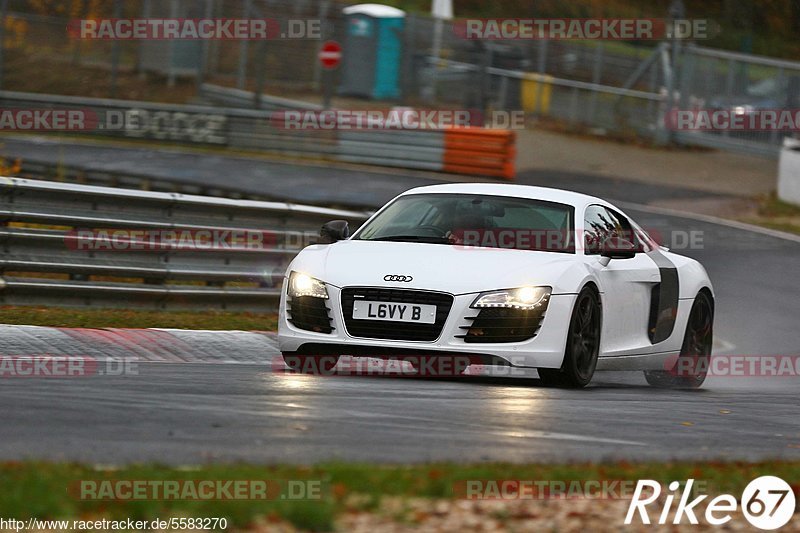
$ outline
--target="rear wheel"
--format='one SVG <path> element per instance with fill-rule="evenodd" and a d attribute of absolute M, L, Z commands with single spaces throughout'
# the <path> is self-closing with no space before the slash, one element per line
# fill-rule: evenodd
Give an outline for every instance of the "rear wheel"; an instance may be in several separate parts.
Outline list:
<path fill-rule="evenodd" d="M 713 342 L 713 321 L 714 315 L 712 299 L 706 292 L 701 292 L 697 296 L 693 304 L 690 314 L 680 355 L 675 361 L 673 367 L 669 370 L 644 372 L 645 378 L 650 385 L 661 388 L 672 388 L 695 389 L 701 386 L 706 377 L 710 360 Z"/>
<path fill-rule="evenodd" d="M 340 356 L 336 355 L 292 355 L 283 357 L 285 363 L 292 371 L 311 374 L 328 374 L 333 373 L 335 367 L 338 362 Z"/>
<path fill-rule="evenodd" d="M 574 307 L 569 327 L 564 359 L 561 369 L 539 369 L 538 373 L 542 381 L 548 385 L 578 388 L 586 386 L 591 380 L 596 368 L 600 345 L 602 312 L 598 294 L 592 288 L 586 287 L 579 294 Z"/>

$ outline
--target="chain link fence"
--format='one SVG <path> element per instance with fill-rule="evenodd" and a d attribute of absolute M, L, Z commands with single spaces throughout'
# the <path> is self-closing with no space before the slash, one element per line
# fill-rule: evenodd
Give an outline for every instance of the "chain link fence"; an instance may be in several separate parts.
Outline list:
<path fill-rule="evenodd" d="M 424 15 L 408 13 L 398 35 L 402 50 L 398 68 L 399 98 L 377 103 L 365 99 L 345 105 L 405 105 L 467 109 L 494 110 L 524 110 L 528 117 L 550 120 L 611 135 L 635 135 L 663 143 L 673 139 L 682 143 L 776 155 L 785 133 L 778 131 L 671 131 L 665 119 L 671 110 L 723 110 L 746 113 L 767 109 L 797 109 L 800 92 L 800 63 L 707 49 L 688 43 L 600 41 L 496 40 L 466 40 L 459 36 L 450 22 L 441 22 Z M 343 43 L 346 57 L 351 29 L 342 9 L 350 3 L 336 0 L 92 0 L 60 2 L 9 0 L 4 22 L 4 90 L 25 90 L 13 72 L 37 72 L 30 65 L 43 64 L 42 77 L 52 76 L 53 93 L 66 86 L 71 94 L 104 97 L 120 97 L 118 86 L 130 77 L 152 82 L 145 95 L 125 93 L 130 98 L 180 102 L 197 101 L 202 82 L 320 103 L 327 82 L 341 88 L 339 82 L 347 65 L 326 77 L 316 58 L 323 40 L 331 39 Z M 69 37 L 65 29 L 71 18 L 270 18 L 285 28 L 294 20 L 317 22 L 320 34 L 315 38 L 255 40 L 133 41 L 80 40 Z M 92 80 L 83 67 L 100 69 L 102 80 Z M 164 90 L 153 90 L 152 83 L 163 86 Z"/>
<path fill-rule="evenodd" d="M 691 110 L 721 111 L 727 114 L 740 117 L 745 121 L 751 116 L 784 110 L 796 113 L 800 107 L 800 63 L 695 47 L 685 48 L 679 59 L 679 80 L 675 97 L 680 109 Z M 676 139 L 684 143 L 757 153 L 777 154 L 786 136 L 791 134 L 790 130 L 781 128 L 777 127 L 761 130 L 708 132 L 704 131 L 676 131 Z"/>

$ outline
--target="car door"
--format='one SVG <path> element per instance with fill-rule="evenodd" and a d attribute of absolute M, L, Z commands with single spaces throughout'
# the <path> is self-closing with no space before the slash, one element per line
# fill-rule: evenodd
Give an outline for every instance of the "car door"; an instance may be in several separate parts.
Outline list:
<path fill-rule="evenodd" d="M 660 281 L 660 273 L 657 264 L 647 255 L 647 251 L 639 241 L 626 217 L 607 207 L 600 205 L 590 205 L 585 209 L 584 224 L 584 252 L 590 268 L 594 270 L 599 281 L 603 308 L 603 323 L 600 356 L 625 355 L 652 351 L 649 327 L 653 291 Z M 605 267 L 600 260 L 600 246 L 608 239 L 622 239 L 633 241 L 637 246 L 637 253 L 631 259 L 612 259 Z"/>

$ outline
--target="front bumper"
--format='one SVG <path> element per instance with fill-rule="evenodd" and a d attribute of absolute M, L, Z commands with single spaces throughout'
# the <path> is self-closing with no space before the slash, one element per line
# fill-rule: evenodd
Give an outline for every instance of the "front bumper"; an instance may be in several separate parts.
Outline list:
<path fill-rule="evenodd" d="M 563 360 L 567 331 L 576 295 L 552 295 L 538 333 L 535 337 L 521 342 L 499 343 L 469 343 L 458 337 L 464 333 L 462 326 L 468 326 L 472 323 L 467 317 L 474 316 L 476 311 L 470 307 L 479 293 L 455 295 L 452 307 L 438 339 L 431 342 L 359 338 L 351 335 L 347 330 L 342 312 L 341 289 L 327 284 L 329 297 L 327 301 L 333 328 L 331 333 L 319 333 L 298 329 L 289 322 L 286 310 L 286 289 L 282 292 L 279 316 L 278 338 L 280 350 L 285 354 L 330 354 L 384 357 L 403 354 L 438 354 L 479 355 L 483 357 L 500 358 L 513 366 L 539 368 L 559 368 Z"/>

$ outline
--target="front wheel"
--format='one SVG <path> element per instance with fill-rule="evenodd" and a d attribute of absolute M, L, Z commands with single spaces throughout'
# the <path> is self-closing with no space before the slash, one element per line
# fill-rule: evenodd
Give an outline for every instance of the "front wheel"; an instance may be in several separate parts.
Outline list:
<path fill-rule="evenodd" d="M 598 295 L 593 289 L 586 287 L 580 293 L 576 301 L 569 326 L 564 360 L 560 369 L 539 369 L 538 372 L 542 382 L 548 385 L 577 388 L 585 387 L 591 380 L 595 371 L 599 354 L 602 318 L 602 310 Z"/>
<path fill-rule="evenodd" d="M 713 304 L 710 296 L 706 292 L 702 292 L 697 295 L 691 310 L 680 355 L 669 370 L 655 371 L 645 371 L 644 375 L 648 383 L 652 386 L 660 388 L 672 388 L 695 389 L 702 385 L 707 375 L 713 343 L 713 323 L 714 317 Z"/>

